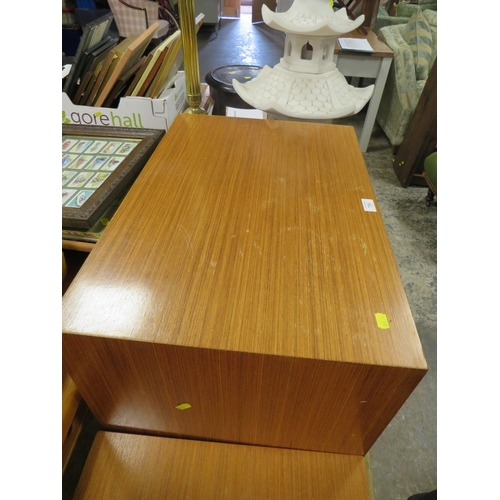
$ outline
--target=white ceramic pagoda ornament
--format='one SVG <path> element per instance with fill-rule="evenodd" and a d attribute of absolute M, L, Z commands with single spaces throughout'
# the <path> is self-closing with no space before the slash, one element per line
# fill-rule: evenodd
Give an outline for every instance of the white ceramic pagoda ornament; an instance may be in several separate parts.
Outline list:
<path fill-rule="evenodd" d="M 338 37 L 359 27 L 364 22 L 364 14 L 353 21 L 348 18 L 345 8 L 334 12 L 329 0 L 295 0 L 288 11 L 281 13 L 273 12 L 263 4 L 262 10 L 263 20 L 268 26 L 286 33 L 284 56 L 274 68 L 265 65 L 258 76 L 244 84 L 233 79 L 232 83 L 235 90 L 242 99 L 253 107 L 275 115 L 303 119 L 325 120 L 339 118 L 355 114 L 360 111 L 372 96 L 374 87 L 357 88 L 349 85 L 333 61 L 335 43 Z"/>

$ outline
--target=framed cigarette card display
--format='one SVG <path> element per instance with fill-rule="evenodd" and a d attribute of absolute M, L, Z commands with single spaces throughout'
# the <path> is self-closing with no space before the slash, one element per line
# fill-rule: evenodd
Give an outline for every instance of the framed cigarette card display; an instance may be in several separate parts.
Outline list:
<path fill-rule="evenodd" d="M 62 125 L 62 228 L 91 228 L 115 200 L 122 195 L 138 175 L 158 144 L 165 131 L 160 130 L 114 127 L 105 127 L 70 125 Z"/>

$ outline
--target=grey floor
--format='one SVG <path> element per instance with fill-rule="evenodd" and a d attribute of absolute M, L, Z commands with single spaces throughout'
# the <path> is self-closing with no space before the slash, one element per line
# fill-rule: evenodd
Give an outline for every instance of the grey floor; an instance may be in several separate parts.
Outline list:
<path fill-rule="evenodd" d="M 284 43 L 285 38 L 283 33 L 273 30 L 263 23 L 251 24 L 251 14 L 246 14 L 237 19 L 223 18 L 217 35 L 213 26 L 206 25 L 202 26 L 198 34 L 198 45 L 200 78 L 203 83 L 207 74 L 218 67 L 237 64 L 264 66 L 264 65 L 275 66 L 283 55 Z"/>
<path fill-rule="evenodd" d="M 374 500 L 405 500 L 411 495 L 437 489 L 437 440 L 436 435 L 437 357 L 436 353 L 437 335 L 437 204 L 426 207 L 425 200 L 427 189 L 420 187 L 401 188 L 392 168 L 392 156 L 389 142 L 379 127 L 375 126 L 365 159 L 392 246 L 429 367 L 428 373 L 369 452 L 374 495 Z M 203 25 L 198 35 L 200 77 L 203 82 L 207 73 L 221 66 L 233 64 L 266 65 L 275 66 L 283 54 L 284 35 L 262 24 L 252 25 L 249 16 L 243 16 L 240 20 L 224 19 L 217 36 L 213 27 Z M 63 481 L 63 498 L 70 500 L 94 435 L 100 425 L 89 415 L 80 441 Z M 363 123 L 364 111 L 353 117 L 336 122 L 353 126 L 359 135 Z"/>

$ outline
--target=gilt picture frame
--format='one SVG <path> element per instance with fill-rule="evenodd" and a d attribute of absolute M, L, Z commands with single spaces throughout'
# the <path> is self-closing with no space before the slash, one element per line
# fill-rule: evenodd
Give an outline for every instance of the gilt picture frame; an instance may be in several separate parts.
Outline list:
<path fill-rule="evenodd" d="M 62 228 L 91 228 L 99 219 L 110 205 L 127 190 L 139 174 L 160 141 L 165 132 L 164 130 L 143 129 L 119 127 L 103 127 L 80 125 L 66 125 L 62 124 Z"/>

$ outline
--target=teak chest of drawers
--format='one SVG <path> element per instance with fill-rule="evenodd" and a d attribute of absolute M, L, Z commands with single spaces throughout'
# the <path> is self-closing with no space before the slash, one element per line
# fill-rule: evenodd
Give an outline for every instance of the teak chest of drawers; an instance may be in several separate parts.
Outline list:
<path fill-rule="evenodd" d="M 366 453 L 428 370 L 396 264 L 353 128 L 297 122 L 256 120 L 180 114 L 151 157 L 63 299 L 63 355 L 65 366 L 94 415 L 107 429 L 234 443 L 358 455 Z"/>

